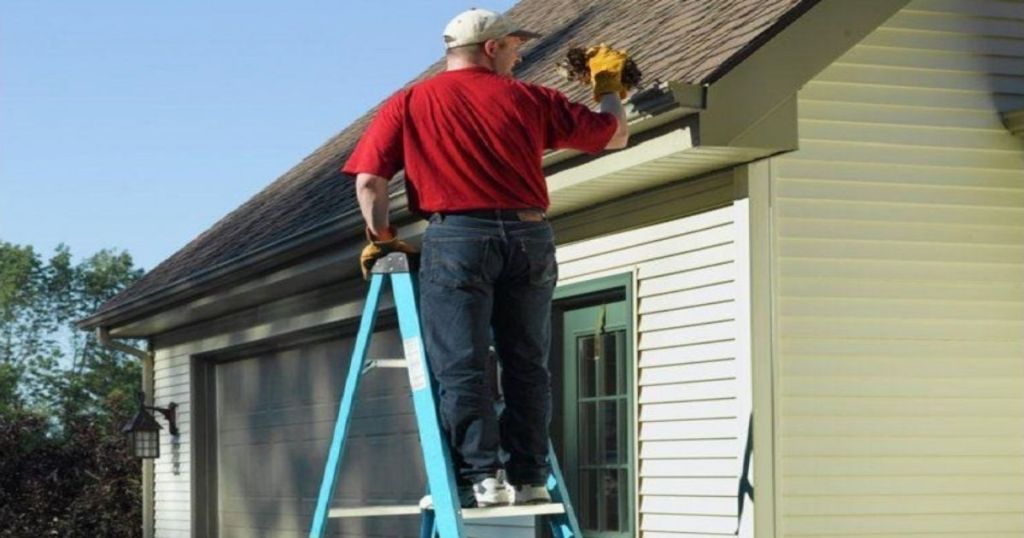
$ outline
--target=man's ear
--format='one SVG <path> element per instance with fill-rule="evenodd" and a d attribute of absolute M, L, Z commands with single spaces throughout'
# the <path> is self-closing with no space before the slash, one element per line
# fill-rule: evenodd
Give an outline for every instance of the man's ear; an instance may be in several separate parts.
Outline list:
<path fill-rule="evenodd" d="M 482 49 L 485 55 L 490 58 L 495 58 L 497 50 L 501 47 L 498 41 L 491 39 L 493 40 L 488 40 L 483 43 Z"/>

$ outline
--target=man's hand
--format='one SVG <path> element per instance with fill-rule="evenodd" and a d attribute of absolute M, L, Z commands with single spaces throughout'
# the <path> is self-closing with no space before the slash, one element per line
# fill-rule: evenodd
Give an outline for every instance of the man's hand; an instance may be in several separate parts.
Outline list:
<path fill-rule="evenodd" d="M 360 263 L 364 280 L 368 280 L 373 266 L 377 260 L 392 252 L 400 252 L 408 254 L 414 254 L 419 253 L 417 249 L 411 245 L 398 239 L 393 228 L 389 227 L 386 232 L 382 232 L 381 236 L 388 237 L 388 239 L 383 239 L 379 237 L 375 237 L 367 227 L 366 234 L 368 243 L 361 252 L 360 259 Z"/>
<path fill-rule="evenodd" d="M 595 100 L 600 102 L 602 95 L 609 93 L 617 93 L 620 98 L 626 98 L 629 87 L 622 82 L 622 74 L 628 58 L 625 52 L 614 49 L 602 44 L 596 47 L 589 48 L 586 53 L 588 66 L 590 71 Z"/>

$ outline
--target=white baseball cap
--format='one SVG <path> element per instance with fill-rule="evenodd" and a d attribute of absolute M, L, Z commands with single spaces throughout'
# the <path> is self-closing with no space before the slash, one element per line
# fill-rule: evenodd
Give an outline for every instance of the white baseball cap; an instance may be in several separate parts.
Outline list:
<path fill-rule="evenodd" d="M 540 34 L 523 30 L 507 18 L 495 12 L 483 9 L 472 8 L 457 15 L 447 24 L 444 30 L 444 39 L 447 49 L 468 45 L 480 43 L 493 39 L 499 39 L 506 36 L 514 36 L 526 39 L 540 37 Z"/>

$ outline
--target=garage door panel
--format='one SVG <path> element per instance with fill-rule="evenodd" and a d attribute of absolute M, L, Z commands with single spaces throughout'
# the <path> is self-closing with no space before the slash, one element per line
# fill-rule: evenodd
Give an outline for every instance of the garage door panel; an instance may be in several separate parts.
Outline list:
<path fill-rule="evenodd" d="M 415 431 L 398 436 L 381 436 L 353 439 L 343 464 L 336 495 L 362 494 L 373 503 L 385 502 L 401 499 L 416 501 L 423 495 L 425 483 L 422 479 L 422 464 L 418 453 L 418 435 Z M 409 452 L 410 446 L 417 452 Z M 339 504 L 348 504 L 344 500 Z"/>
<path fill-rule="evenodd" d="M 216 368 L 217 481 L 219 536 L 305 536 L 314 509 L 327 452 L 332 435 L 354 340 L 347 338 L 289 349 L 219 364 Z M 365 376 L 360 388 L 335 497 L 337 506 L 369 498 L 373 503 L 416 502 L 423 493 L 424 473 L 418 459 L 419 445 L 405 370 L 378 370 Z M 391 518 L 387 520 L 332 520 L 327 533 L 333 536 L 417 536 L 418 518 Z M 377 333 L 371 343 L 370 357 L 401 357 L 400 339 L 394 330 Z M 416 463 L 397 466 L 395 460 Z"/>

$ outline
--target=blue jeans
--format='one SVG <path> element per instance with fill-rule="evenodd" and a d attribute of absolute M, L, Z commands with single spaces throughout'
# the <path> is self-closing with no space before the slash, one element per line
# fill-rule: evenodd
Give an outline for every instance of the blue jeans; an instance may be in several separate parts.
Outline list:
<path fill-rule="evenodd" d="M 548 477 L 547 448 L 552 405 L 548 359 L 551 335 L 550 318 L 552 296 L 557 276 L 553 234 L 549 223 L 483 219 L 460 215 L 434 216 L 423 237 L 419 284 L 421 316 L 426 351 L 439 388 L 441 421 L 451 448 L 458 481 L 461 487 L 484 478 L 504 467 L 511 484 L 544 484 Z M 502 366 L 501 384 L 506 402 L 499 421 L 486 372 L 493 327 L 493 342 Z M 509 456 L 504 466 L 499 455 L 499 445 Z"/>

